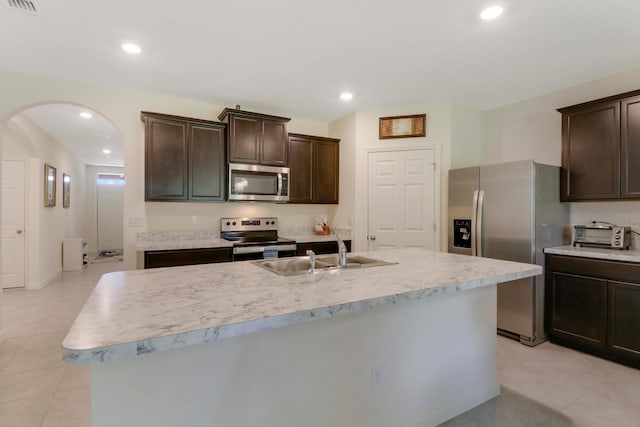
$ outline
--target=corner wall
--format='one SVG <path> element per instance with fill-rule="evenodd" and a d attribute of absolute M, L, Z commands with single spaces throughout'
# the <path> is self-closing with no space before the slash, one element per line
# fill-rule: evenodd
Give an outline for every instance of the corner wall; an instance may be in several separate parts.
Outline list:
<path fill-rule="evenodd" d="M 26 270 L 25 279 L 27 288 L 41 288 L 62 272 L 62 240 L 66 238 L 82 237 L 85 216 L 84 165 L 53 138 L 43 131 L 23 114 L 18 114 L 10 119 L 12 142 L 7 142 L 7 148 L 13 147 L 13 154 L 18 153 L 15 144 L 21 143 L 25 149 L 25 186 L 26 190 L 25 209 L 26 252 L 25 256 Z M 56 207 L 44 207 L 44 166 L 45 162 L 56 168 Z M 62 199 L 62 182 L 63 172 L 71 175 L 71 203 L 69 208 L 63 208 Z"/>

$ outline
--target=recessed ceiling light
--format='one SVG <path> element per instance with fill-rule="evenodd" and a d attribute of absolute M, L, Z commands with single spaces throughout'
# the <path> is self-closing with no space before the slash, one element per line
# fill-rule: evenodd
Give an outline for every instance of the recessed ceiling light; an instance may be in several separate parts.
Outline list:
<path fill-rule="evenodd" d="M 101 151 L 105 154 L 111 154 L 111 150 L 108 148 L 106 148 Z"/>
<path fill-rule="evenodd" d="M 351 100 L 353 98 L 353 94 L 348 92 L 345 92 L 340 94 L 340 99 L 344 100 L 345 101 Z"/>
<path fill-rule="evenodd" d="M 126 43 L 121 46 L 123 50 L 129 53 L 133 54 L 137 54 L 141 53 L 141 48 L 137 45 L 129 43 Z"/>
<path fill-rule="evenodd" d="M 480 16 L 482 20 L 489 20 L 494 19 L 501 15 L 502 14 L 504 9 L 500 6 L 493 6 L 487 8 L 483 10 Z"/>
<path fill-rule="evenodd" d="M 80 115 L 83 118 L 88 119 L 93 117 L 93 115 L 91 113 L 87 112 L 81 112 Z"/>

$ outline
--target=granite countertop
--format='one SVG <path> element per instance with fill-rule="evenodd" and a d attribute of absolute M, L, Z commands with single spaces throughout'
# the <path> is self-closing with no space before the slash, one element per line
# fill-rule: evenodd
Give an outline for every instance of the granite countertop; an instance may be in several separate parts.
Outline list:
<path fill-rule="evenodd" d="M 356 269 L 341 269 L 288 277 L 282 277 L 254 265 L 250 261 L 118 272 L 103 275 L 63 341 L 63 359 L 69 364 L 93 364 L 177 348 L 369 309 L 384 305 L 456 293 L 505 281 L 542 274 L 541 266 L 430 251 L 412 248 L 361 253 L 366 256 L 398 262 L 394 265 Z"/>
<path fill-rule="evenodd" d="M 316 235 L 311 233 L 309 234 L 300 234 L 294 235 L 288 234 L 280 236 L 287 239 L 293 240 L 297 243 L 311 243 L 316 242 L 337 241 L 337 237 L 335 234 L 323 235 Z M 350 240 L 350 237 L 344 237 L 343 240 Z"/>
<path fill-rule="evenodd" d="M 212 231 L 203 230 L 199 231 L 163 231 L 141 232 L 137 233 L 136 238 L 136 251 L 167 250 L 189 249 L 210 248 L 217 248 L 232 247 L 232 242 L 219 238 L 219 234 Z"/>
<path fill-rule="evenodd" d="M 640 249 L 631 249 L 627 250 L 585 247 L 575 247 L 571 245 L 566 245 L 562 246 L 545 248 L 544 253 L 580 257 L 609 260 L 632 262 L 640 262 Z"/>
<path fill-rule="evenodd" d="M 213 238 L 209 239 L 201 239 L 187 240 L 183 239 L 175 240 L 158 241 L 136 242 L 136 251 L 172 250 L 208 248 L 220 248 L 231 247 L 233 246 L 232 242 L 218 238 Z"/>

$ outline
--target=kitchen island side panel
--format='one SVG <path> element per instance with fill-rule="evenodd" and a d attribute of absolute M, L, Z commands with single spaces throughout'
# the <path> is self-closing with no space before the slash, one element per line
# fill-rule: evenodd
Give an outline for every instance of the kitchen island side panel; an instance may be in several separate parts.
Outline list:
<path fill-rule="evenodd" d="M 295 425 L 314 426 L 434 426 L 496 396 L 499 392 L 496 370 L 496 286 L 492 285 L 455 294 L 385 306 L 346 315 L 269 330 L 214 342 L 92 365 L 92 426 L 99 427 L 119 425 L 154 426 L 291 426 Z"/>

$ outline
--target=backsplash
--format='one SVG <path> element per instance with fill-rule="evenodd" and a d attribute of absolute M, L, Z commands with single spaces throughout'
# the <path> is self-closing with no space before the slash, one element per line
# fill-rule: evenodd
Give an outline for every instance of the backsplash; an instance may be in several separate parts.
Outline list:
<path fill-rule="evenodd" d="M 640 202 L 636 201 L 618 201 L 614 202 L 592 202 L 570 203 L 570 219 L 572 226 L 578 224 L 589 224 L 593 221 L 604 221 L 623 226 L 628 226 L 637 233 L 640 233 Z M 631 245 L 632 248 L 640 248 L 640 236 L 632 232 Z"/>

